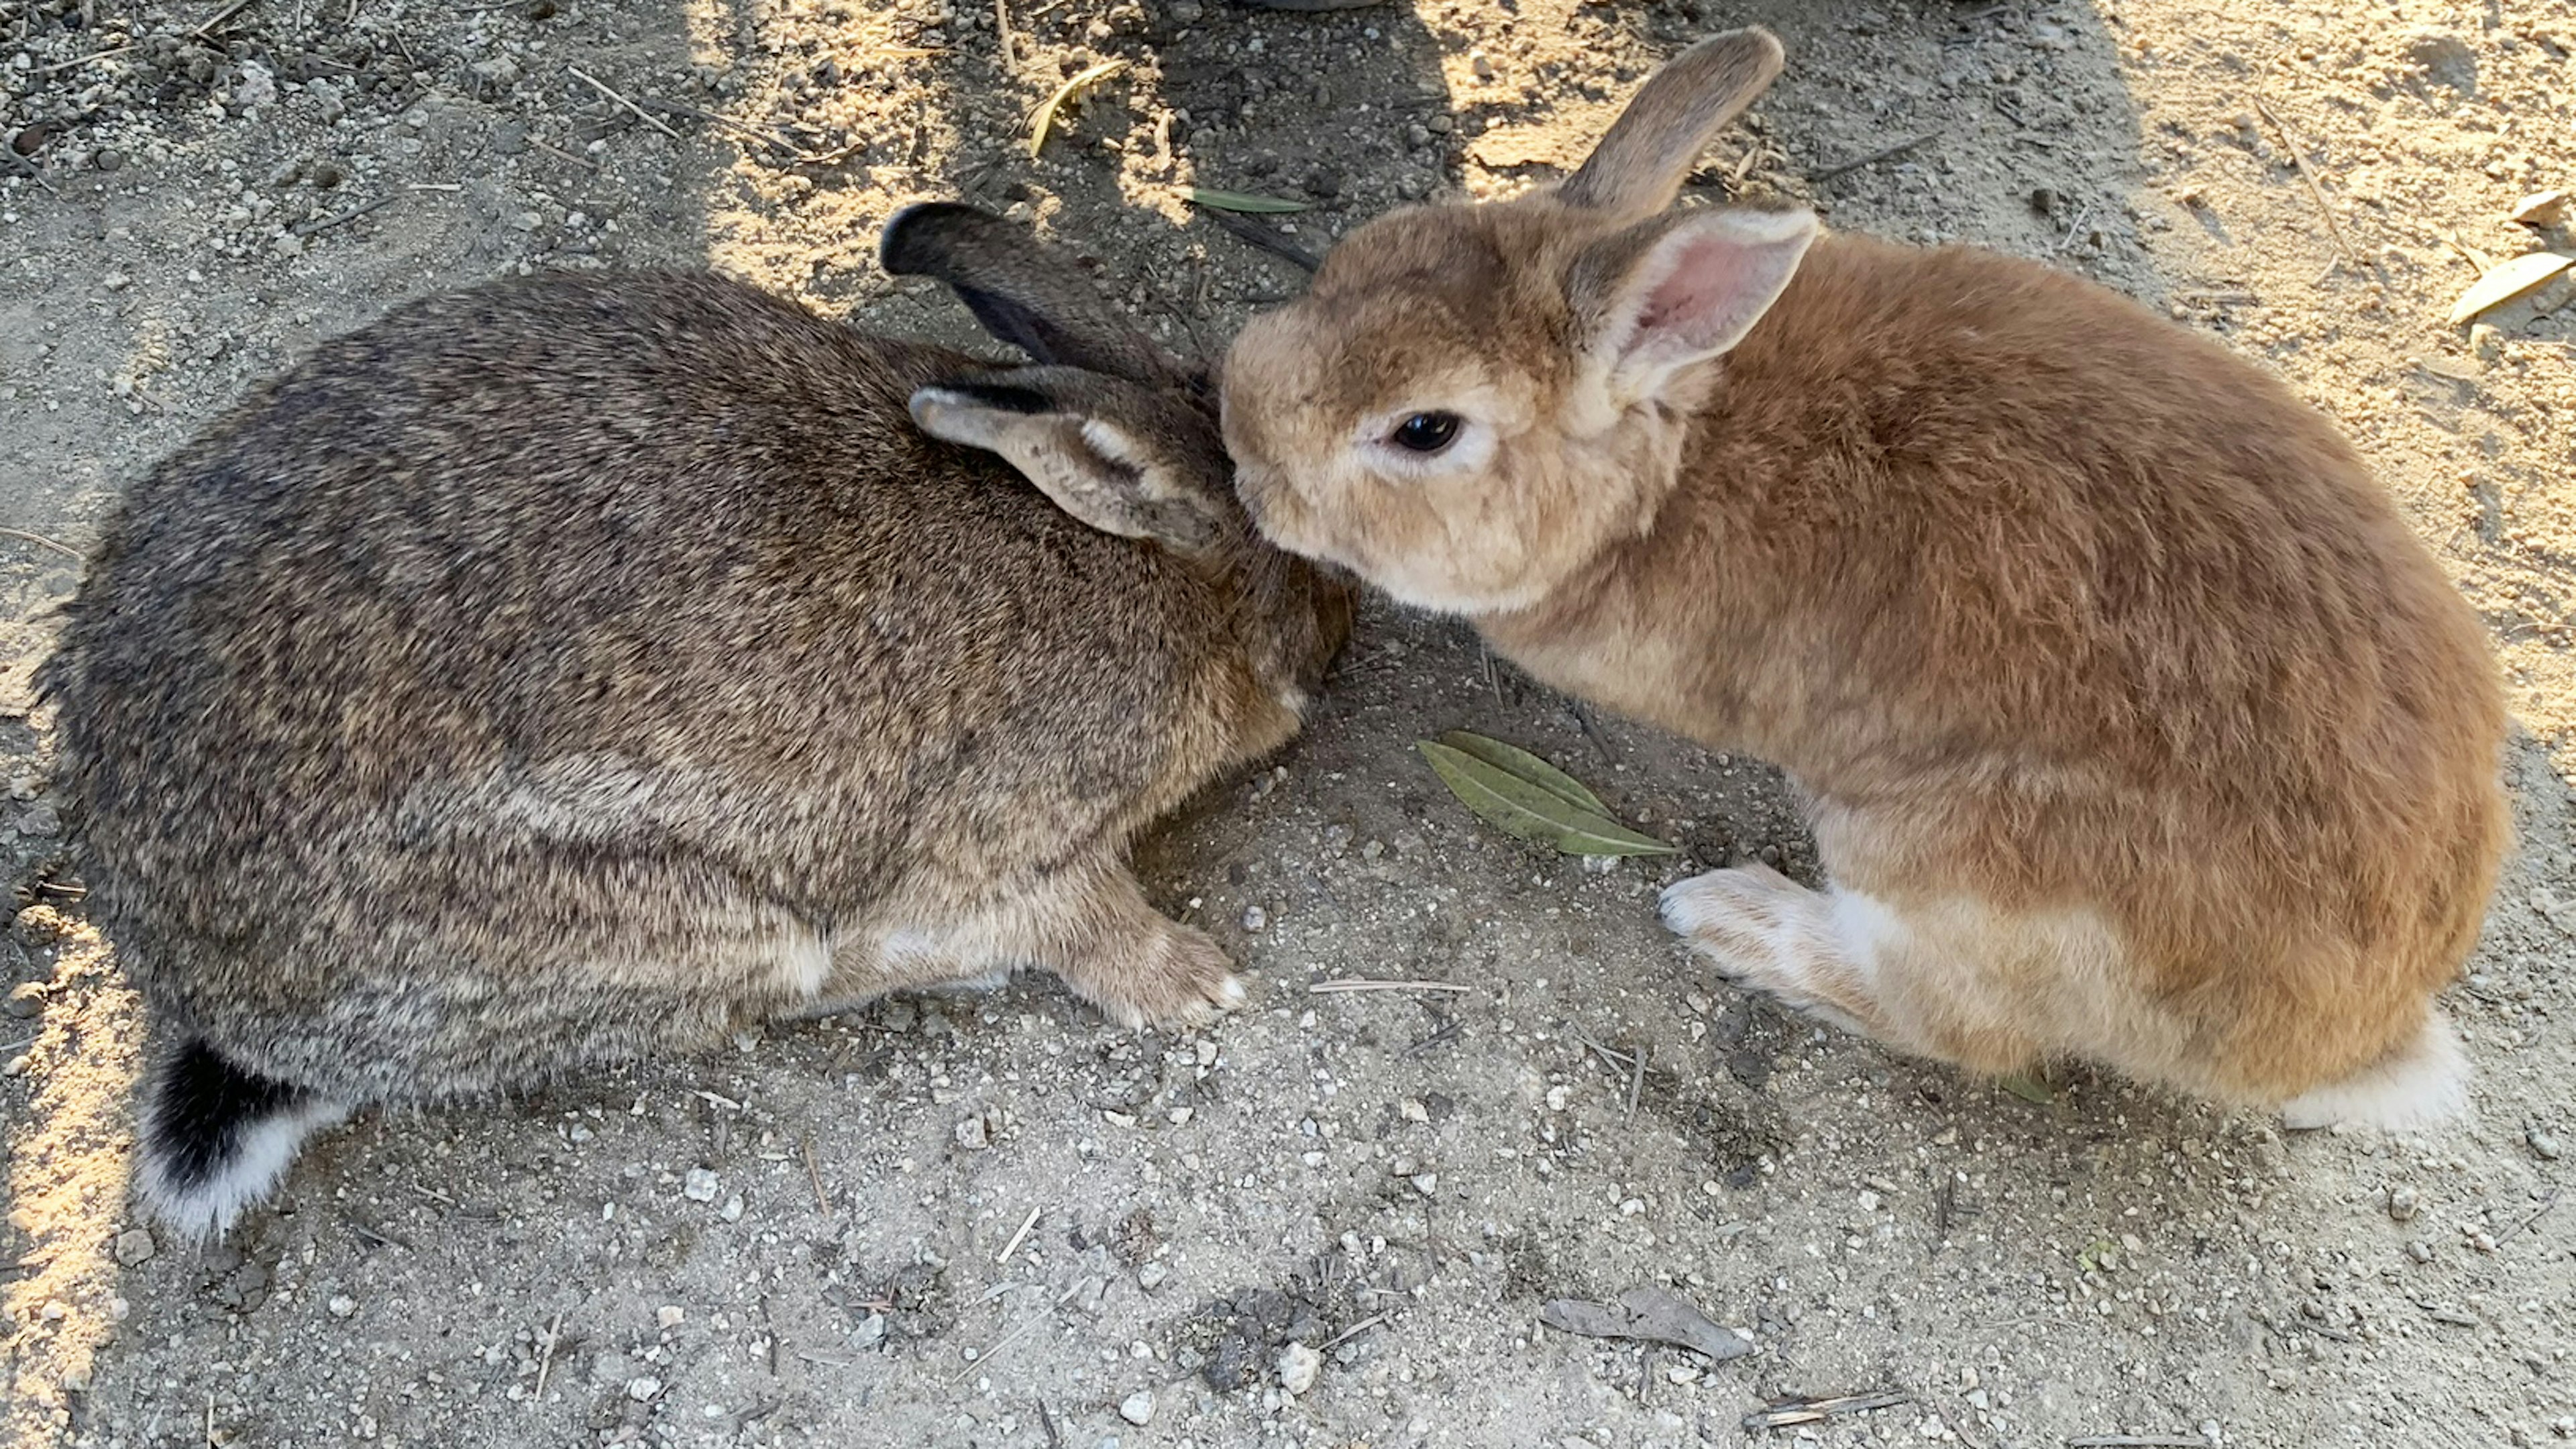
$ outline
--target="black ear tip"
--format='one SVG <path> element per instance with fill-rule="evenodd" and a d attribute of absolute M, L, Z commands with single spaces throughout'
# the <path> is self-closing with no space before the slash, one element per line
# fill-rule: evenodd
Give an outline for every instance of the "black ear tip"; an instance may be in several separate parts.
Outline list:
<path fill-rule="evenodd" d="M 905 206 L 889 218 L 880 235 L 878 258 L 881 268 L 892 275 L 932 275 L 944 253 L 943 238 L 953 240 L 961 231 L 994 229 L 1006 225 L 1002 219 L 973 206 L 954 201 L 930 201 Z"/>

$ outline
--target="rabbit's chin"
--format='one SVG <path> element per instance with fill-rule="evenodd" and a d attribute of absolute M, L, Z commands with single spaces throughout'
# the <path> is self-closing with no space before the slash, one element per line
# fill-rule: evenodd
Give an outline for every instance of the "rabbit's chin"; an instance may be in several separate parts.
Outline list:
<path fill-rule="evenodd" d="M 2470 1068 L 2454 1030 L 2440 1012 L 2433 1012 L 2417 1038 L 2398 1051 L 2349 1078 L 2309 1092 L 2283 1105 L 2282 1125 L 2293 1130 L 2312 1130 L 2342 1125 L 2404 1130 L 2438 1126 L 2462 1116 L 2469 1104 Z"/>

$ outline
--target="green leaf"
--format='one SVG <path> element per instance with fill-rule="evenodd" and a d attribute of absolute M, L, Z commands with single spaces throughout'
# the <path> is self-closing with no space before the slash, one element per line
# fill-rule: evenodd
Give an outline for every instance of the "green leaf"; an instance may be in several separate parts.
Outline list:
<path fill-rule="evenodd" d="M 1125 68 L 1127 63 L 1122 59 L 1101 62 L 1066 80 L 1041 104 L 1032 117 L 1028 155 L 1033 160 L 1038 157 L 1062 108 L 1076 101 L 1082 93 Z"/>
<path fill-rule="evenodd" d="M 1611 814 L 1608 807 L 1582 783 L 1536 755 L 1506 743 L 1464 730 L 1445 732 L 1440 742 L 1548 791 L 1580 809 L 1603 816 Z"/>
<path fill-rule="evenodd" d="M 1673 845 L 1628 829 L 1599 812 L 1582 808 L 1550 790 L 1451 745 L 1426 740 L 1416 742 L 1419 750 L 1455 796 L 1482 819 L 1517 837 L 1552 845 L 1563 853 L 1590 856 L 1621 856 L 1677 853 Z"/>
<path fill-rule="evenodd" d="M 1308 209 L 1307 203 L 1261 195 L 1193 187 L 1186 194 L 1186 199 L 1193 205 L 1234 212 L 1264 214 L 1283 214 L 1301 212 Z"/>
<path fill-rule="evenodd" d="M 2054 1093 L 2048 1087 L 2031 1076 L 2020 1074 L 1997 1077 L 1997 1084 L 2010 1093 L 2034 1104 L 2047 1105 L 2055 1101 Z"/>

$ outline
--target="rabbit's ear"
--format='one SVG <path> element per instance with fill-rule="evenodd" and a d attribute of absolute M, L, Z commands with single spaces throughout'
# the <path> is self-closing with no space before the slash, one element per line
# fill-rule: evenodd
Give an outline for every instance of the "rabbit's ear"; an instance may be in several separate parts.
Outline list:
<path fill-rule="evenodd" d="M 1126 321 L 1071 263 L 1039 243 L 1027 228 L 958 202 L 916 203 L 896 213 L 880 236 L 879 261 L 889 274 L 930 276 L 950 286 L 994 338 L 1021 349 L 1037 363 L 1077 367 L 1137 381 L 1164 381 L 1182 376 L 1181 369 L 1163 350 Z"/>
<path fill-rule="evenodd" d="M 1635 399 L 1654 394 L 1675 371 L 1734 348 L 1782 294 L 1819 230 L 1818 218 L 1806 210 L 1729 209 L 1691 211 L 1642 223 L 1594 243 L 1578 254 L 1566 273 L 1567 294 L 1588 354 L 1606 373 L 1613 397 Z"/>
<path fill-rule="evenodd" d="M 1670 205 L 1711 139 L 1762 94 L 1784 66 L 1784 50 L 1767 29 L 1747 28 L 1716 35 L 1686 50 L 1652 75 L 1573 176 L 1556 193 L 1564 203 L 1602 213 L 1609 220 L 1622 224 L 1658 214 Z"/>
<path fill-rule="evenodd" d="M 915 391 L 908 406 L 915 423 L 934 437 L 995 452 L 1017 469 L 1069 515 L 1104 533 L 1156 541 L 1184 554 L 1208 550 L 1223 537 L 1225 510 L 1218 500 L 1230 484 L 1230 467 L 1209 421 L 1186 402 L 1151 389 L 1070 368 L 1043 367 L 1001 371 Z"/>

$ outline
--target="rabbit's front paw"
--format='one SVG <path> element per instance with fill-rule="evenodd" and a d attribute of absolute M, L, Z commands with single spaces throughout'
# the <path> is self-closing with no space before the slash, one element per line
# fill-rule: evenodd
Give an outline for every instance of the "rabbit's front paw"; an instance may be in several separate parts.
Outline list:
<path fill-rule="evenodd" d="M 1201 931 L 1164 922 L 1160 929 L 1100 951 L 1080 969 L 1064 973 L 1071 984 L 1119 1025 L 1201 1026 L 1243 1003 L 1248 996 L 1221 947 Z"/>
<path fill-rule="evenodd" d="M 1732 982 L 1849 1029 L 1865 1030 L 1845 967 L 1822 898 L 1769 867 L 1755 864 L 1708 872 L 1673 884 L 1662 893 L 1660 909 L 1663 922 Z"/>

